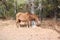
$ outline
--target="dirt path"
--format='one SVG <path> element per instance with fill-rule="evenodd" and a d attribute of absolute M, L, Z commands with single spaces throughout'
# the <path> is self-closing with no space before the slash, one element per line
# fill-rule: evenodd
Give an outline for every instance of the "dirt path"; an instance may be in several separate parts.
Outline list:
<path fill-rule="evenodd" d="M 51 29 L 44 29 L 39 27 L 33 28 L 29 27 L 31 28 L 24 27 L 18 28 L 16 28 L 15 22 L 11 20 L 7 21 L 3 21 L 5 22 L 1 21 L 0 22 L 0 40 L 60 40 L 60 38 L 58 38 L 60 35 L 60 34 L 55 31 Z"/>

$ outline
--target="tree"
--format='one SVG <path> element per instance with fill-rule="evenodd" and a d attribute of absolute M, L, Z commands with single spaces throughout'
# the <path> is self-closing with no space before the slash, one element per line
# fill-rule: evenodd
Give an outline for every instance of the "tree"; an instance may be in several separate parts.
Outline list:
<path fill-rule="evenodd" d="M 0 13 L 4 15 L 3 16 L 7 19 L 9 19 L 13 17 L 14 15 L 14 6 L 13 5 L 14 1 L 12 0 L 3 0 L 1 1 L 2 5 L 2 11 L 4 12 Z M 0 5 L 0 7 L 1 7 L 1 6 Z"/>

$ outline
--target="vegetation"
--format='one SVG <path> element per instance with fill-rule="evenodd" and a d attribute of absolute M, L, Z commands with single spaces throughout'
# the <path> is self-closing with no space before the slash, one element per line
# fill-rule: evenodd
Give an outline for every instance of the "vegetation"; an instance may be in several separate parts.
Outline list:
<path fill-rule="evenodd" d="M 25 12 L 26 11 L 32 12 L 30 11 L 33 10 L 33 12 L 40 16 L 44 18 L 50 17 L 51 18 L 58 18 L 59 17 L 60 19 L 60 11 L 59 13 L 60 9 L 60 0 L 32 0 L 34 1 L 28 0 L 0 0 L 0 17 L 2 17 L 6 19 L 16 18 L 15 17 L 16 13 L 21 11 Z M 39 7 L 39 5 L 40 5 L 40 6 Z"/>

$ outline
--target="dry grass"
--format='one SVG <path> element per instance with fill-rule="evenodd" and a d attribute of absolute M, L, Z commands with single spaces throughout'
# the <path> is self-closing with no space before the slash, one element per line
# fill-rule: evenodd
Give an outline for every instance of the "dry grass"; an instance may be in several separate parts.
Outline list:
<path fill-rule="evenodd" d="M 46 28 L 53 29 L 59 32 L 60 32 L 60 21 L 50 20 L 43 20 L 41 24 L 42 29 L 43 28 Z"/>

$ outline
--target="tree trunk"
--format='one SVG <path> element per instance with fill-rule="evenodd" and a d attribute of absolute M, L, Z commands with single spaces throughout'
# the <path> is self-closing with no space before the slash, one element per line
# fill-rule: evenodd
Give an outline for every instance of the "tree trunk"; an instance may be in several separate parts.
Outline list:
<path fill-rule="evenodd" d="M 17 1 L 18 0 L 14 1 L 14 10 L 15 8 L 14 12 L 16 15 L 17 11 Z"/>
<path fill-rule="evenodd" d="M 31 13 L 34 14 L 34 8 L 35 4 L 34 6 L 34 0 L 31 0 Z"/>

